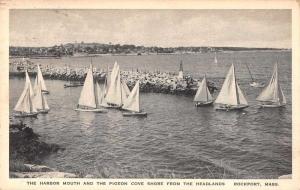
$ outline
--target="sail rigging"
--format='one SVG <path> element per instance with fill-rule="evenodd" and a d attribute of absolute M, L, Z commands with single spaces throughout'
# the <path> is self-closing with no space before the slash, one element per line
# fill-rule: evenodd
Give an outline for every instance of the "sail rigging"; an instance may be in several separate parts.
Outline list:
<path fill-rule="evenodd" d="M 230 105 L 234 105 L 234 106 L 242 104 L 243 105 L 248 105 L 247 101 L 242 92 L 237 82 L 236 83 L 235 70 L 234 65 L 232 64 L 230 69 L 226 76 L 225 80 L 223 84 L 220 92 L 216 100 L 215 99 L 215 103 L 220 104 Z"/>
<path fill-rule="evenodd" d="M 120 106 L 121 106 L 123 102 L 122 101 L 122 90 L 121 83 L 120 72 L 120 68 L 116 61 L 115 63 L 111 74 L 111 79 L 110 84 L 107 91 L 106 98 L 107 103 L 114 104 Z"/>
<path fill-rule="evenodd" d="M 43 94 L 41 84 L 39 83 L 35 90 L 34 95 L 32 100 L 34 105 L 37 110 L 49 110 L 49 108 L 45 95 Z"/>
<path fill-rule="evenodd" d="M 207 102 L 212 101 L 212 97 L 207 86 L 207 82 L 206 77 L 205 75 L 198 89 L 194 98 L 194 101 L 199 102 Z"/>
<path fill-rule="evenodd" d="M 14 111 L 22 112 L 27 113 L 32 113 L 37 112 L 37 111 L 32 101 L 33 93 L 32 87 L 29 76 L 27 71 L 25 71 L 25 86 L 21 95 L 15 107 L 14 106 Z"/>
<path fill-rule="evenodd" d="M 41 84 L 42 91 L 47 91 L 47 90 L 43 76 L 40 68 L 38 64 L 37 67 L 37 75 L 35 80 L 34 89 L 39 85 L 37 84 Z"/>
<path fill-rule="evenodd" d="M 137 81 L 129 96 L 127 100 L 124 104 L 122 108 L 126 110 L 132 111 L 135 112 L 140 112 L 140 108 L 139 95 L 139 81 Z"/>
<path fill-rule="evenodd" d="M 268 86 L 265 87 L 261 93 L 256 99 L 257 100 L 263 102 L 271 102 L 276 103 L 281 105 L 286 104 L 286 99 L 281 88 L 280 83 L 279 85 L 278 67 L 277 62 L 274 66 L 273 73 L 270 81 L 268 85 Z"/>
<path fill-rule="evenodd" d="M 81 93 L 79 100 L 78 105 L 83 106 L 94 108 L 96 108 L 97 107 L 96 102 L 95 96 L 94 83 L 93 75 L 92 70 L 92 65 L 90 65 L 90 66 L 87 73 L 83 87 Z"/>

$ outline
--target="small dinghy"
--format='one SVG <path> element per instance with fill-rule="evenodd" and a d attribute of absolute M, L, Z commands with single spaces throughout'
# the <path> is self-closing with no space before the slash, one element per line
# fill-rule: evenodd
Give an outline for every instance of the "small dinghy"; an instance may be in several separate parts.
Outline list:
<path fill-rule="evenodd" d="M 129 112 L 123 112 L 123 116 L 136 116 L 143 117 L 147 116 L 147 113 L 140 110 L 140 106 L 139 91 L 139 81 L 137 81 L 129 96 L 122 107 L 122 109 L 127 111 Z"/>
<path fill-rule="evenodd" d="M 89 112 L 106 113 L 108 111 L 99 107 L 99 104 L 97 95 L 98 93 L 94 91 L 99 89 L 96 88 L 95 87 L 93 76 L 93 72 L 92 74 L 93 68 L 91 63 L 89 70 L 88 68 L 88 71 L 86 77 L 81 93 L 77 107 L 75 110 L 76 111 Z"/>
<path fill-rule="evenodd" d="M 38 85 L 41 85 L 42 92 L 46 94 L 47 94 L 51 93 L 47 90 L 43 76 L 40 68 L 38 64 L 37 67 L 37 75 L 35 80 L 34 89 L 35 91 L 35 87 L 36 89 Z"/>
<path fill-rule="evenodd" d="M 25 86 L 23 91 L 14 109 L 14 113 L 13 114 L 14 117 L 37 117 L 38 113 L 33 103 L 32 99 L 33 95 L 33 91 L 32 87 L 28 74 L 27 69 L 25 72 L 26 81 L 25 82 Z"/>
<path fill-rule="evenodd" d="M 198 89 L 194 98 L 195 106 L 198 107 L 207 106 L 212 105 L 213 101 L 213 99 L 207 86 L 207 84 L 206 75 L 205 75 Z"/>
<path fill-rule="evenodd" d="M 255 81 L 253 77 L 249 67 L 247 63 L 245 63 L 246 66 L 251 78 L 251 81 L 250 86 L 256 88 L 261 88 L 265 86 L 263 83 L 257 82 Z"/>
<path fill-rule="evenodd" d="M 248 104 L 237 82 L 236 83 L 235 70 L 234 65 L 232 64 L 230 69 L 226 76 L 225 80 L 223 84 L 220 92 L 216 100 L 215 99 L 216 108 L 214 109 L 219 110 L 229 111 L 234 110 L 241 110 L 249 106 L 248 105 Z"/>
<path fill-rule="evenodd" d="M 85 84 L 81 82 L 69 82 L 71 83 L 64 84 L 64 88 L 77 87 L 82 86 Z"/>
<path fill-rule="evenodd" d="M 268 86 L 265 87 L 261 93 L 256 99 L 257 100 L 262 104 L 258 105 L 263 108 L 269 108 L 284 107 L 286 104 L 286 99 L 284 94 L 279 83 L 278 69 L 277 62 L 274 66 L 273 74 L 269 83 Z"/>

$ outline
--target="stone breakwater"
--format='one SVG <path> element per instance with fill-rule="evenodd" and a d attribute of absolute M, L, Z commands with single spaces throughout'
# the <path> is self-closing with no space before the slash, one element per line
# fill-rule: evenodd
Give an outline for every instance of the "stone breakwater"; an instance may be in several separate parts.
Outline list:
<path fill-rule="evenodd" d="M 126 83 L 131 90 L 139 79 L 140 83 L 140 91 L 145 93 L 149 92 L 156 93 L 162 93 L 169 94 L 190 96 L 194 96 L 197 90 L 200 79 L 196 80 L 189 76 L 188 76 L 183 79 L 178 79 L 177 75 L 173 73 L 163 72 L 152 72 L 130 71 L 121 71 L 121 80 L 126 82 Z M 81 69 L 73 70 L 67 70 L 64 68 L 58 69 L 60 68 L 52 69 L 43 68 L 42 72 L 45 79 L 56 80 L 74 81 L 78 81 L 83 82 L 86 76 L 86 70 Z M 93 71 L 94 78 L 101 83 L 104 83 L 106 80 L 106 76 L 110 76 L 109 73 L 100 71 Z M 22 71 L 10 70 L 9 74 L 11 78 L 12 77 L 24 77 L 26 72 Z M 208 80 L 208 87 L 211 93 L 217 90 L 216 86 L 212 81 Z M 30 76 L 35 76 L 37 72 L 33 69 L 28 71 Z M 109 77 L 108 78 L 109 83 Z"/>

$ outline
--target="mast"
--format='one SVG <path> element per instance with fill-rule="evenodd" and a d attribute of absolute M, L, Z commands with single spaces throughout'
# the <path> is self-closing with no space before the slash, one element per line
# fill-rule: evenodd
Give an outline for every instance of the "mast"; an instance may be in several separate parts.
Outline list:
<path fill-rule="evenodd" d="M 216 52 L 215 51 L 214 63 L 217 64 L 218 63 L 217 58 Z"/>
<path fill-rule="evenodd" d="M 248 65 L 249 64 L 245 63 L 246 66 L 251 78 L 252 82 L 254 82 L 254 80 Z"/>

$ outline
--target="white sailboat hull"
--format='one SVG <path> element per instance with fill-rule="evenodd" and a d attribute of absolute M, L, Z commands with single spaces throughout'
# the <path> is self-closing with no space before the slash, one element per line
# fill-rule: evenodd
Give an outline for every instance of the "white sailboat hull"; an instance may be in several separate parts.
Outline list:
<path fill-rule="evenodd" d="M 285 107 L 285 104 L 260 104 L 260 106 L 259 104 L 260 108 L 278 108 Z"/>
<path fill-rule="evenodd" d="M 123 112 L 123 114 L 122 112 L 123 116 L 127 117 L 131 116 L 140 117 L 146 117 L 147 115 L 147 113 L 145 112 Z"/>
<path fill-rule="evenodd" d="M 250 106 L 246 105 L 218 105 L 215 109 L 217 110 L 228 111 L 241 110 Z"/>
<path fill-rule="evenodd" d="M 116 105 L 106 104 L 108 105 L 100 105 L 105 108 L 117 109 L 121 109 L 122 106 Z"/>
<path fill-rule="evenodd" d="M 94 109 L 90 109 L 76 108 L 75 111 L 86 112 L 90 112 L 103 113 L 107 113 L 107 110 L 99 108 Z"/>
<path fill-rule="evenodd" d="M 47 90 L 42 90 L 42 93 L 47 94 L 51 93 Z"/>
<path fill-rule="evenodd" d="M 20 112 L 17 112 L 13 113 L 13 116 L 16 117 L 23 117 L 21 118 L 28 117 L 37 117 L 38 113 L 39 112 L 29 113 Z"/>
<path fill-rule="evenodd" d="M 264 87 L 265 85 L 260 83 L 254 82 L 250 83 L 250 85 L 251 87 L 260 88 Z"/>
<path fill-rule="evenodd" d="M 49 112 L 51 110 L 49 109 L 37 109 L 38 113 L 45 114 Z"/>
<path fill-rule="evenodd" d="M 212 105 L 213 101 L 210 101 L 206 102 L 196 102 L 195 105 L 197 107 L 201 107 L 208 106 Z"/>

